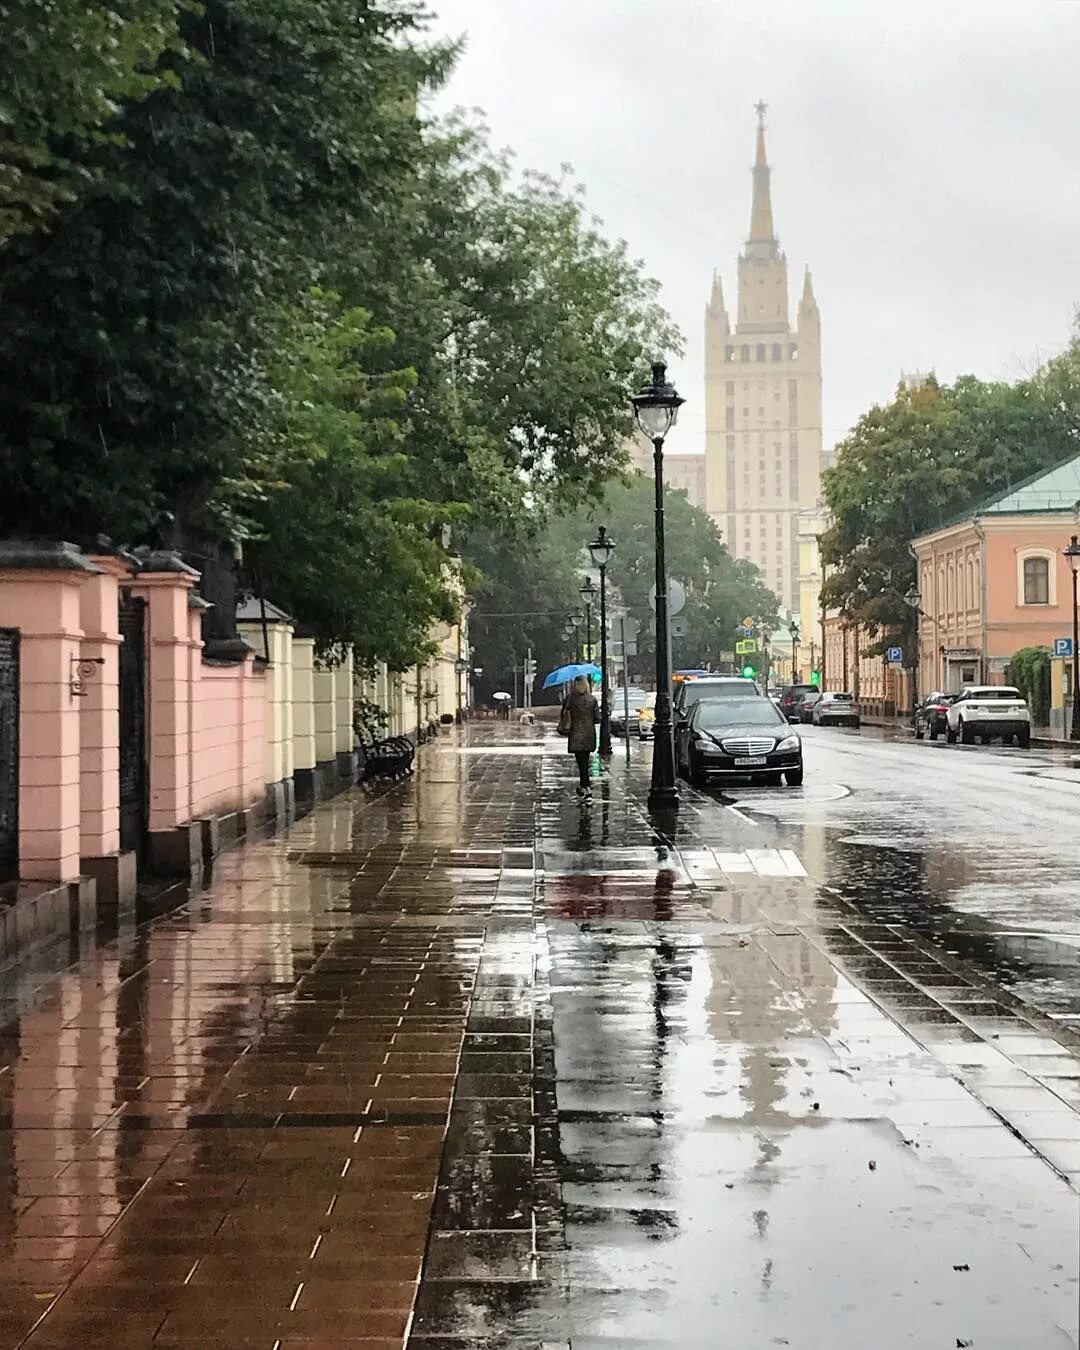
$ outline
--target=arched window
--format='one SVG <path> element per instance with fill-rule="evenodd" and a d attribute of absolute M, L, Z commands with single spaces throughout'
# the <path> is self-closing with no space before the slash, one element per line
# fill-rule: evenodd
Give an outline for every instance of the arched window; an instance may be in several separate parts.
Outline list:
<path fill-rule="evenodd" d="M 735 349 L 733 345 L 729 345 L 725 347 L 725 362 L 734 362 L 735 358 Z"/>
<path fill-rule="evenodd" d="M 743 344 L 740 350 L 740 358 L 742 362 L 749 362 L 750 358 L 750 352 L 749 345 Z"/>
<path fill-rule="evenodd" d="M 766 359 L 766 347 L 764 343 L 759 343 L 756 347 L 756 360 L 763 363 Z"/>
<path fill-rule="evenodd" d="M 793 344 L 788 347 L 789 358 L 793 360 L 797 359 L 798 355 L 798 349 L 797 345 Z"/>
<path fill-rule="evenodd" d="M 967 564 L 967 577 L 968 581 L 967 594 L 967 605 L 969 610 L 974 610 L 977 606 L 975 578 L 975 567 L 974 560 L 969 558 Z"/>
<path fill-rule="evenodd" d="M 772 361 L 778 361 L 782 359 L 782 351 L 781 344 L 775 342 L 772 346 Z"/>

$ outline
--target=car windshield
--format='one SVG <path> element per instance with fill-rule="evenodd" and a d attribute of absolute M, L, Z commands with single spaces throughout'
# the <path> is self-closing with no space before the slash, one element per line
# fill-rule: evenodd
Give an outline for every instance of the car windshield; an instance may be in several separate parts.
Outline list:
<path fill-rule="evenodd" d="M 698 704 L 695 715 L 695 725 L 701 729 L 711 731 L 724 727 L 751 725 L 758 726 L 786 725 L 785 719 L 770 700 L 762 698 L 749 698 L 733 699 L 729 697 L 721 699 L 703 699 Z"/>

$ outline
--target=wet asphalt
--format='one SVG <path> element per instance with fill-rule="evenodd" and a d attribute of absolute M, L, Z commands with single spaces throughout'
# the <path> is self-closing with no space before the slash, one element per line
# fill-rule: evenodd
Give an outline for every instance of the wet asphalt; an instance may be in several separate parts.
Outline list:
<path fill-rule="evenodd" d="M 647 816 L 648 747 L 614 758 L 586 803 L 575 798 L 573 763 L 545 729 L 477 723 L 425 750 L 413 781 L 334 799 L 286 833 L 225 855 L 209 888 L 171 912 L 64 952 L 41 953 L 0 980 L 0 1346 L 87 1346 L 558 1350 L 650 1347 L 1041 1350 L 1080 1344 L 1080 1071 L 1076 812 L 1080 778 L 1066 753 L 922 745 L 877 733 L 807 730 L 805 786 L 686 793 L 678 817 Z"/>

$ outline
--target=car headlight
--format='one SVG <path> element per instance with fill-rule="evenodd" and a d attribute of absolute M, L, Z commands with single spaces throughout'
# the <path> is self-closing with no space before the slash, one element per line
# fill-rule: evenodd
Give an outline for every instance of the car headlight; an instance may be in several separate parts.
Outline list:
<path fill-rule="evenodd" d="M 777 743 L 775 748 L 777 752 L 797 750 L 800 748 L 801 744 L 800 738 L 796 735 L 790 735 Z"/>

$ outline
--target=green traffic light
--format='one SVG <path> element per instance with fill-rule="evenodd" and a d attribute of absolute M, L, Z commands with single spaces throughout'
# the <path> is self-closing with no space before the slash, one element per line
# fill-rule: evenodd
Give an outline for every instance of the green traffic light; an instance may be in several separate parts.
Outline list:
<path fill-rule="evenodd" d="M 816 670 L 812 670 L 810 673 L 810 683 L 815 686 L 819 686 L 821 681 L 820 671 Z"/>
<path fill-rule="evenodd" d="M 743 678 L 752 678 L 757 674 L 754 666 L 747 664 L 742 669 L 741 674 Z"/>

